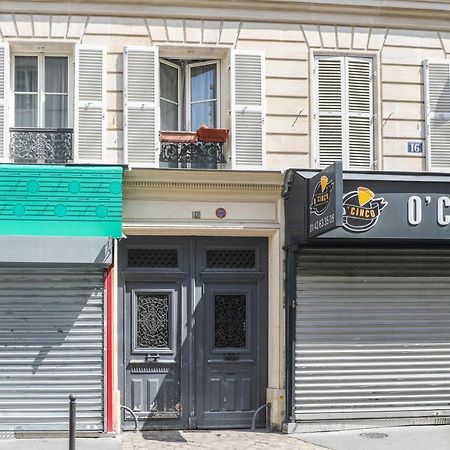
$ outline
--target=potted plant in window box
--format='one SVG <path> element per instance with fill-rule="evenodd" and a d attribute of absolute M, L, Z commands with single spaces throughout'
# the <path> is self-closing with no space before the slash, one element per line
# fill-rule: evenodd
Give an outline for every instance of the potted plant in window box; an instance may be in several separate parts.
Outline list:
<path fill-rule="evenodd" d="M 223 143 L 227 141 L 229 134 L 229 129 L 214 128 L 210 128 L 206 126 L 200 126 L 197 131 L 198 141 L 202 142 Z"/>
<path fill-rule="evenodd" d="M 161 143 L 175 143 L 184 144 L 182 143 L 189 144 L 196 143 L 198 139 L 197 134 L 198 133 L 186 131 L 159 131 L 159 139 Z"/>

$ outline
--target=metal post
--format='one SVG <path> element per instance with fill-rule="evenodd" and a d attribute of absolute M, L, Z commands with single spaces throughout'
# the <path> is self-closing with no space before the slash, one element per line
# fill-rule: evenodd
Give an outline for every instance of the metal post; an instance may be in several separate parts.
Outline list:
<path fill-rule="evenodd" d="M 70 394 L 69 397 L 70 402 L 69 405 L 69 450 L 75 450 L 76 430 L 76 397 L 74 394 Z"/>

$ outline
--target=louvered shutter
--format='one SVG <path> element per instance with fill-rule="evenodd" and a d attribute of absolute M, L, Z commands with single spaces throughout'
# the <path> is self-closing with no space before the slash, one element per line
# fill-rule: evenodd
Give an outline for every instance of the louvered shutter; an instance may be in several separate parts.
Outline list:
<path fill-rule="evenodd" d="M 7 149 L 9 138 L 7 106 L 8 83 L 9 77 L 9 47 L 7 43 L 0 44 L 0 161 L 7 161 L 8 153 Z"/>
<path fill-rule="evenodd" d="M 316 116 L 316 137 L 318 144 L 318 163 L 319 167 L 325 167 L 336 161 L 341 161 L 343 156 L 344 137 L 343 128 L 343 118 L 344 100 L 343 96 L 344 78 L 343 58 L 324 57 L 316 60 L 315 70 L 316 90 L 318 109 Z"/>
<path fill-rule="evenodd" d="M 315 91 L 317 107 L 315 117 L 315 136 L 317 151 L 315 157 L 315 165 L 319 167 L 325 167 L 336 161 L 342 161 L 345 169 L 369 170 L 373 165 L 373 95 L 372 62 L 371 58 L 333 57 L 321 57 L 316 57 L 315 66 Z"/>
<path fill-rule="evenodd" d="M 427 154 L 427 170 L 444 171 L 450 171 L 450 61 L 425 61 L 425 92 L 426 114 L 426 132 Z"/>
<path fill-rule="evenodd" d="M 353 169 L 370 170 L 373 165 L 373 105 L 372 60 L 368 58 L 347 58 L 346 70 L 347 74 L 348 116 L 347 122 L 348 129 L 347 133 L 348 137 L 348 168 Z"/>
<path fill-rule="evenodd" d="M 81 45 L 76 46 L 75 66 L 75 158 L 77 162 L 103 162 L 106 145 L 106 53 L 105 48 Z"/>
<path fill-rule="evenodd" d="M 126 163 L 133 166 L 158 167 L 159 163 L 158 159 L 159 149 L 158 135 L 159 129 L 159 70 L 158 47 L 126 47 L 124 54 L 124 150 Z"/>
<path fill-rule="evenodd" d="M 232 125 L 232 165 L 233 169 L 251 170 L 264 168 L 266 163 L 265 105 L 265 61 L 264 54 L 260 52 L 248 52 L 233 50 L 231 57 L 231 88 L 232 94 L 231 103 Z"/>

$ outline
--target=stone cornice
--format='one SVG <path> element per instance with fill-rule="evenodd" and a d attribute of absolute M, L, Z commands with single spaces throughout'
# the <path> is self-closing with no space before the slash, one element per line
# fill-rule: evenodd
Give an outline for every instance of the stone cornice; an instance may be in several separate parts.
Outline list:
<path fill-rule="evenodd" d="M 283 185 L 283 175 L 279 172 L 252 172 L 230 171 L 200 171 L 136 169 L 125 173 L 124 178 L 124 189 L 154 190 L 155 189 L 177 190 L 226 191 L 260 191 L 281 193 Z"/>
<path fill-rule="evenodd" d="M 406 28 L 439 29 L 445 30 L 450 29 L 450 2 L 446 0 L 318 0 L 314 1 L 300 0 L 235 0 L 231 2 L 224 0 L 131 0 L 125 3 L 121 0 L 87 0 L 65 1 L 56 0 L 36 1 L 19 1 L 3 0 L 2 11 L 6 13 L 29 14 L 66 14 L 111 16 L 187 18 L 276 22 L 322 23 L 362 26 L 380 26 Z"/>

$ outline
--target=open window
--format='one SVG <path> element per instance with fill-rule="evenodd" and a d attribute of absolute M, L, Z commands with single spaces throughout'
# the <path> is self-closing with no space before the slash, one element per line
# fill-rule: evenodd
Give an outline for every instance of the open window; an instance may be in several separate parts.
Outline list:
<path fill-rule="evenodd" d="M 160 59 L 160 97 L 161 119 L 161 130 L 176 131 L 196 131 L 202 124 L 210 128 L 218 128 L 220 121 L 220 87 L 219 83 L 220 71 L 220 61 L 173 61 Z"/>
<path fill-rule="evenodd" d="M 171 132 L 175 131 L 186 132 L 186 144 L 190 144 L 191 156 L 184 161 L 160 161 L 160 167 L 217 168 L 217 153 L 224 151 L 216 145 L 206 143 L 202 145 L 205 156 L 203 161 L 196 160 L 192 153 L 192 149 L 199 150 L 198 145 L 194 147 L 194 133 L 201 127 L 216 129 L 220 127 L 220 61 L 214 60 L 174 60 L 160 59 L 160 128 L 167 138 L 170 150 L 174 145 L 170 141 Z M 183 132 L 172 136 L 174 136 L 181 141 L 183 137 Z"/>
<path fill-rule="evenodd" d="M 264 55 L 260 52 L 212 48 L 164 49 L 164 57 L 160 57 L 158 47 L 126 47 L 124 55 L 124 154 L 126 163 L 135 167 L 217 168 L 260 169 L 265 167 L 265 90 Z"/>

